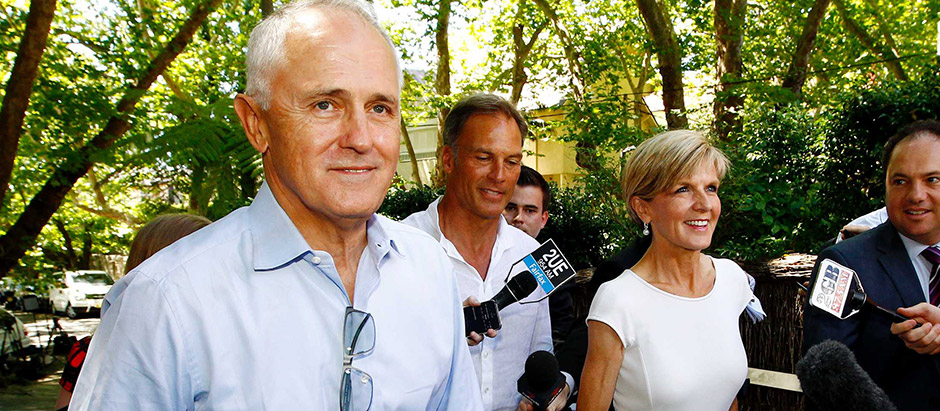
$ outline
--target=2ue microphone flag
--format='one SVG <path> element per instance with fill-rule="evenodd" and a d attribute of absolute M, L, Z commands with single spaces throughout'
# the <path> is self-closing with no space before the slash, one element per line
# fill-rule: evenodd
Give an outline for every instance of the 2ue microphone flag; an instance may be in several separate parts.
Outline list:
<path fill-rule="evenodd" d="M 539 285 L 547 295 L 560 286 L 575 275 L 575 271 L 551 238 L 530 254 L 522 259 L 529 271 L 536 279 Z"/>

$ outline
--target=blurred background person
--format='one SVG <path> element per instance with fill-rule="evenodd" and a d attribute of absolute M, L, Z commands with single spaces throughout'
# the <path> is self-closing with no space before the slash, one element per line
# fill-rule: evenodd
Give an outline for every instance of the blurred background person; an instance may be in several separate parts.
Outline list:
<path fill-rule="evenodd" d="M 746 377 L 747 361 L 737 321 L 752 296 L 745 272 L 730 260 L 712 258 L 702 253 L 709 245 L 722 209 L 717 190 L 729 166 L 728 159 L 699 133 L 683 130 L 676 130 L 660 134 L 642 143 L 627 161 L 623 178 L 623 193 L 629 204 L 631 218 L 643 226 L 643 233 L 652 237 L 649 248 L 637 263 L 618 277 L 600 286 L 588 316 L 589 343 L 578 402 L 578 410 L 607 410 L 613 399 L 614 408 L 634 410 L 737 410 L 736 396 Z"/>
<path fill-rule="evenodd" d="M 123 274 L 125 275 L 149 257 L 178 240 L 210 224 L 210 220 L 202 216 L 187 214 L 167 214 L 158 216 L 145 225 L 138 231 L 133 240 Z M 55 406 L 56 410 L 67 410 L 71 399 L 74 386 L 84 362 L 91 336 L 87 336 L 76 342 L 70 350 L 60 381 L 61 389 Z M 101 309 L 102 316 L 106 308 L 107 300 L 103 300 Z"/>

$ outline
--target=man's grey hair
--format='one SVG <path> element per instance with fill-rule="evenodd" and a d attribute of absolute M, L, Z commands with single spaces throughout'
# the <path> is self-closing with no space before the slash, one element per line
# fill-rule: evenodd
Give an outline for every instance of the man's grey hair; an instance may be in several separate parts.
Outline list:
<path fill-rule="evenodd" d="M 395 59 L 399 89 L 403 84 L 400 56 L 387 31 L 378 23 L 372 5 L 361 0 L 299 0 L 282 7 L 259 23 L 252 31 L 249 38 L 246 61 L 247 71 L 247 85 L 246 94 L 253 97 L 265 110 L 269 109 L 271 97 L 270 81 L 279 66 L 285 59 L 284 43 L 287 35 L 293 28 L 298 16 L 314 8 L 325 8 L 349 12 L 359 17 L 378 31 L 386 40 Z"/>
<path fill-rule="evenodd" d="M 465 97 L 454 105 L 445 119 L 442 129 L 443 144 L 457 150 L 456 141 L 468 119 L 475 114 L 501 114 L 513 120 L 517 125 L 521 135 L 520 147 L 528 134 L 528 125 L 523 115 L 518 111 L 514 105 L 496 94 L 479 93 Z"/>

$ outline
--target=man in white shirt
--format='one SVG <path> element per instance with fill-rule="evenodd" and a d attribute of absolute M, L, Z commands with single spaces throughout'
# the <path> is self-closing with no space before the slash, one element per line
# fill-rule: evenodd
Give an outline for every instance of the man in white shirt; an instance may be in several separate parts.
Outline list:
<path fill-rule="evenodd" d="M 72 401 L 72 409 L 143 410 L 281 410 L 285 409 L 348 410 L 481 409 L 480 397 L 465 341 L 463 319 L 451 262 L 429 235 L 375 214 L 386 193 L 398 162 L 401 72 L 391 41 L 375 20 L 371 7 L 358 0 L 310 0 L 289 4 L 260 23 L 250 35 L 247 60 L 248 88 L 233 103 L 249 141 L 261 153 L 266 179 L 253 203 L 159 252 L 123 278 L 106 297 L 112 303 L 94 337 Z"/>
<path fill-rule="evenodd" d="M 527 131 L 526 121 L 510 103 L 495 95 L 479 94 L 462 99 L 453 107 L 444 122 L 442 162 L 447 177 L 445 195 L 430 204 L 427 210 L 413 214 L 403 221 L 428 233 L 438 241 L 454 264 L 461 299 L 473 305 L 491 298 L 503 288 L 510 276 L 525 270 L 524 264 L 515 264 L 538 247 L 538 243 L 525 233 L 509 225 L 500 215 L 509 200 L 518 177 L 522 158 L 522 143 Z M 522 374 L 528 354 L 541 350 L 552 351 L 551 328 L 547 300 L 523 304 L 515 303 L 500 311 L 502 329 L 486 338 L 472 333 L 470 350 L 482 394 L 484 408 L 490 410 L 510 410 L 518 408 L 522 398 L 516 389 L 516 382 Z M 551 409 L 563 408 L 568 391 L 566 387 Z M 538 288 L 525 302 L 530 302 L 544 296 L 544 292 Z M 569 387 L 574 382 L 567 376 Z"/>

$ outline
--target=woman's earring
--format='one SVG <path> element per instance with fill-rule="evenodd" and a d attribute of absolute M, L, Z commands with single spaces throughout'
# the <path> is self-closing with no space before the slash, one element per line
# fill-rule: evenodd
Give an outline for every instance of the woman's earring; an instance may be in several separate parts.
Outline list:
<path fill-rule="evenodd" d="M 649 222 L 645 222 L 644 225 L 644 227 L 642 233 L 645 237 L 646 236 L 650 234 L 649 227 Z"/>

